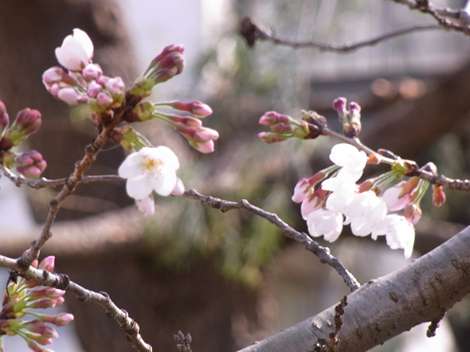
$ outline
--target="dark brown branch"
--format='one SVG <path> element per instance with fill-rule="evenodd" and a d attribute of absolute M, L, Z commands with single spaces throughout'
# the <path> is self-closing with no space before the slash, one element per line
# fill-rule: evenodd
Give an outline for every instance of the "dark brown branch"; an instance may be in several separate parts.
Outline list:
<path fill-rule="evenodd" d="M 443 313 L 470 292 L 470 227 L 468 227 L 448 241 L 404 268 L 366 284 L 348 296 L 348 304 L 343 317 L 343 324 L 337 338 L 336 352 L 365 351 L 423 322 L 435 322 L 441 318 Z M 311 352 L 319 339 L 328 340 L 335 314 L 336 304 L 324 311 L 279 333 L 239 351 L 244 352 Z"/>
<path fill-rule="evenodd" d="M 254 23 L 247 17 L 242 20 L 240 27 L 240 33 L 244 38 L 250 47 L 254 46 L 257 40 L 268 41 L 278 45 L 290 47 L 294 49 L 307 48 L 311 48 L 327 52 L 349 53 L 362 48 L 376 45 L 384 41 L 415 32 L 441 29 L 440 25 L 418 25 L 402 29 L 381 35 L 365 40 L 350 44 L 344 44 L 336 45 L 323 43 L 315 41 L 297 41 L 278 37 L 262 29 Z"/>
<path fill-rule="evenodd" d="M 416 10 L 429 15 L 433 17 L 438 23 L 441 27 L 445 29 L 457 31 L 465 34 L 470 36 L 470 28 L 468 25 L 469 21 L 468 14 L 463 10 L 456 10 L 448 8 L 439 8 L 434 6 L 427 0 L 390 0 L 399 4 L 405 5 L 412 10 Z"/>
<path fill-rule="evenodd" d="M 303 244 L 305 248 L 317 256 L 321 262 L 326 264 L 333 268 L 343 279 L 352 292 L 361 286 L 359 282 L 337 258 L 331 254 L 329 248 L 322 246 L 306 233 L 297 231 L 285 222 L 276 214 L 265 210 L 253 205 L 245 199 L 237 202 L 225 200 L 211 196 L 204 195 L 195 190 L 187 190 L 183 196 L 198 200 L 205 205 L 219 210 L 225 212 L 235 209 L 243 209 L 267 220 L 280 229 L 287 237 Z"/>
<path fill-rule="evenodd" d="M 130 317 L 126 311 L 118 307 L 111 299 L 108 294 L 101 292 L 96 292 L 85 288 L 74 282 L 69 280 L 65 274 L 50 273 L 30 266 L 26 268 L 19 265 L 15 259 L 0 255 L 0 266 L 16 272 L 28 279 L 32 279 L 43 285 L 64 289 L 72 293 L 80 300 L 84 302 L 91 302 L 101 307 L 120 327 L 125 333 L 135 350 L 141 352 L 152 352 L 152 347 L 145 342 L 140 334 L 139 324 Z"/>

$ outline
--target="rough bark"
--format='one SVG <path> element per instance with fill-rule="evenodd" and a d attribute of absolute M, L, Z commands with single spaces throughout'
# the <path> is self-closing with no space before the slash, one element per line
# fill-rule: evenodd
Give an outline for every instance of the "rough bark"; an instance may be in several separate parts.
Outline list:
<path fill-rule="evenodd" d="M 467 227 L 453 238 L 406 267 L 376 280 L 370 282 L 348 296 L 343 321 L 343 325 L 337 337 L 339 342 L 336 347 L 335 352 L 348 351 L 365 351 L 407 330 L 420 323 L 440 319 L 443 313 L 470 292 L 470 227 Z M 243 349 L 239 352 L 312 352 L 320 339 L 329 340 L 329 335 L 334 329 L 335 305 L 324 311 L 277 334 Z"/>

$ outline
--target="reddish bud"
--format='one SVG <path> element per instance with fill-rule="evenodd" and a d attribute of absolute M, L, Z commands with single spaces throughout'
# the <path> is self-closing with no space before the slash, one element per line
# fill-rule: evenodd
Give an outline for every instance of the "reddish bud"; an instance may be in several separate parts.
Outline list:
<path fill-rule="evenodd" d="M 262 115 L 259 120 L 259 124 L 266 126 L 271 126 L 275 124 L 282 123 L 289 123 L 291 118 L 287 115 L 283 114 L 273 111 L 269 111 Z"/>
<path fill-rule="evenodd" d="M 82 70 L 82 74 L 85 79 L 90 81 L 98 79 L 103 73 L 102 69 L 101 68 L 98 64 L 90 63 Z"/>
<path fill-rule="evenodd" d="M 433 205 L 437 207 L 441 207 L 446 201 L 446 193 L 445 195 L 444 187 L 441 185 L 433 185 L 432 188 L 432 199 Z"/>
<path fill-rule="evenodd" d="M 257 137 L 266 143 L 274 143 L 283 141 L 287 139 L 287 137 L 285 137 L 279 134 L 270 132 L 259 132 L 257 135 Z"/>
<path fill-rule="evenodd" d="M 106 89 L 114 96 L 120 96 L 124 95 L 125 91 L 125 86 L 124 82 L 121 77 L 113 77 L 106 82 Z"/>
<path fill-rule="evenodd" d="M 213 140 L 208 140 L 208 141 L 200 143 L 194 142 L 190 142 L 190 143 L 195 149 L 204 154 L 208 154 L 214 152 L 215 148 L 215 145 Z"/>
<path fill-rule="evenodd" d="M 169 45 L 163 49 L 161 53 L 152 61 L 148 70 L 150 76 L 156 83 L 160 83 L 166 81 L 170 79 L 176 75 L 182 72 L 184 64 L 184 47 L 180 45 Z"/>
<path fill-rule="evenodd" d="M 43 84 L 47 87 L 53 85 L 51 84 L 62 82 L 67 75 L 63 68 L 56 66 L 48 69 L 43 73 L 42 78 Z"/>
<path fill-rule="evenodd" d="M 333 102 L 333 107 L 338 113 L 339 114 L 344 114 L 346 113 L 346 109 L 347 99 L 343 97 L 337 97 Z"/>
<path fill-rule="evenodd" d="M 167 105 L 177 110 L 184 111 L 188 112 L 198 117 L 203 118 L 208 116 L 212 114 L 213 112 L 209 105 L 197 100 L 192 101 L 174 101 L 163 104 Z"/>
<path fill-rule="evenodd" d="M 33 150 L 31 151 L 25 152 L 18 156 L 15 161 L 16 163 L 16 167 L 17 171 L 27 177 L 37 178 L 43 173 L 47 166 L 47 162 L 45 161 L 43 157 L 38 151 Z"/>
<path fill-rule="evenodd" d="M 38 110 L 26 108 L 20 111 L 19 111 L 16 117 L 14 124 L 14 128 L 15 128 L 21 131 L 21 133 L 27 136 L 32 134 L 38 131 L 41 126 L 42 122 L 41 114 Z"/>
<path fill-rule="evenodd" d="M 9 123 L 9 116 L 5 105 L 0 99 L 0 135 L 1 135 L 4 129 L 8 127 Z"/>
<path fill-rule="evenodd" d="M 41 317 L 41 320 L 45 322 L 53 324 L 57 326 L 64 326 L 68 324 L 72 321 L 74 320 L 74 316 L 72 314 L 68 313 L 61 313 L 59 314 L 54 316 L 50 315 L 45 315 Z"/>
<path fill-rule="evenodd" d="M 101 92 L 97 95 L 96 100 L 98 105 L 104 108 L 108 107 L 109 106 L 113 103 L 113 99 L 108 93 L 104 92 Z"/>

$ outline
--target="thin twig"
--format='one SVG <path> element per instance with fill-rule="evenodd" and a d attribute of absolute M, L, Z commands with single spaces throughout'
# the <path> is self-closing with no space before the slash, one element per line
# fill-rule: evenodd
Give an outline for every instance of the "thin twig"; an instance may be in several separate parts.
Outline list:
<path fill-rule="evenodd" d="M 0 256 L 0 266 L 15 272 L 28 279 L 32 279 L 43 285 L 63 289 L 74 294 L 81 301 L 94 303 L 102 308 L 112 319 L 116 321 L 119 326 L 125 333 L 134 349 L 140 352 L 152 352 L 152 347 L 144 341 L 140 333 L 140 328 L 136 321 L 131 318 L 126 311 L 118 307 L 111 299 L 108 294 L 101 292 L 96 292 L 85 288 L 74 282 L 69 280 L 65 274 L 52 273 L 29 266 L 26 268 L 18 264 L 17 260 L 1 255 Z"/>
<path fill-rule="evenodd" d="M 358 281 L 353 275 L 336 257 L 331 254 L 329 248 L 322 246 L 306 233 L 297 231 L 281 219 L 278 215 L 255 206 L 245 199 L 235 202 L 211 196 L 205 195 L 195 190 L 187 190 L 184 194 L 185 197 L 192 198 L 198 200 L 205 205 L 219 210 L 225 212 L 235 209 L 244 209 L 254 214 L 267 220 L 279 228 L 287 237 L 303 244 L 305 247 L 319 258 L 321 262 L 326 264 L 333 268 L 342 278 L 352 292 L 361 286 Z"/>
<path fill-rule="evenodd" d="M 439 8 L 434 6 L 427 0 L 390 0 L 396 3 L 404 5 L 413 10 L 416 10 L 421 12 L 432 16 L 438 23 L 441 27 L 445 29 L 457 31 L 465 34 L 470 36 L 470 31 L 468 13 L 465 12 L 465 10 L 458 10 L 447 8 Z"/>
<path fill-rule="evenodd" d="M 133 108 L 139 102 L 140 98 L 132 96 L 128 96 L 125 105 L 114 113 L 114 115 L 107 123 L 102 125 L 99 133 L 90 144 L 85 147 L 85 151 L 82 159 L 77 162 L 71 175 L 67 178 L 58 194 L 50 201 L 49 210 L 41 232 L 38 239 L 32 242 L 31 246 L 26 250 L 18 260 L 20 264 L 25 267 L 29 266 L 39 255 L 41 249 L 50 238 L 52 234 L 50 230 L 65 199 L 74 192 L 79 185 L 85 173 L 95 161 L 98 154 L 106 144 L 108 142 L 110 134 L 113 130 Z"/>
<path fill-rule="evenodd" d="M 418 25 L 394 31 L 365 40 L 350 44 L 343 44 L 337 45 L 324 43 L 310 40 L 306 41 L 297 41 L 278 37 L 272 33 L 270 33 L 253 23 L 251 19 L 247 17 L 242 20 L 240 28 L 240 33 L 245 39 L 249 46 L 254 46 L 256 40 L 269 41 L 275 44 L 290 47 L 294 49 L 307 48 L 312 48 L 328 52 L 348 53 L 362 48 L 376 45 L 384 41 L 414 32 L 423 31 L 442 29 L 440 25 Z"/>

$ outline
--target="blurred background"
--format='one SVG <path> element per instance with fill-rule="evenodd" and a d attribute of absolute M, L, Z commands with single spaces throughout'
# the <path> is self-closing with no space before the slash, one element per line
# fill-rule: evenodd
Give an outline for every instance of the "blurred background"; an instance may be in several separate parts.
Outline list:
<path fill-rule="evenodd" d="M 422 163 L 432 159 L 446 175 L 463 178 L 470 176 L 470 37 L 442 30 L 413 33 L 347 54 L 319 52 L 313 49 L 295 50 L 260 41 L 250 49 L 238 33 L 239 22 L 245 15 L 284 38 L 338 44 L 351 43 L 412 25 L 433 23 L 432 19 L 389 1 L 289 0 L 176 0 L 172 1 L 118 0 L 4 0 L 0 2 L 0 98 L 5 101 L 11 114 L 27 105 L 43 111 L 44 126 L 33 140 L 33 147 L 41 151 L 49 163 L 46 177 L 66 177 L 94 132 L 79 109 L 70 110 L 47 94 L 40 81 L 43 70 L 55 64 L 54 49 L 75 26 L 85 30 L 96 44 L 96 60 L 108 75 L 122 75 L 129 84 L 166 44 L 176 43 L 185 45 L 186 71 L 155 90 L 155 98 L 193 98 L 208 102 L 215 111 L 207 123 L 222 134 L 213 155 L 198 155 L 176 134 L 155 122 L 138 125 L 155 144 L 165 144 L 177 151 L 183 166 L 180 174 L 187 187 L 234 200 L 244 197 L 258 205 L 274 212 L 302 231 L 306 227 L 290 197 L 296 181 L 323 167 L 333 141 L 326 139 L 265 145 L 256 139 L 258 117 L 267 109 L 297 115 L 301 109 L 313 109 L 330 118 L 330 125 L 337 125 L 330 106 L 333 99 L 341 95 L 359 102 L 363 108 L 363 140 L 374 148 L 383 147 Z M 144 338 L 160 351 L 176 351 L 173 335 L 178 329 L 192 334 L 194 351 L 233 351 L 314 314 L 339 300 L 348 291 L 338 276 L 301 247 L 283 238 L 279 231 L 265 221 L 240 212 L 222 214 L 185 199 L 158 199 L 156 216 L 143 220 L 120 185 L 85 185 L 67 200 L 45 254 L 57 255 L 57 269 L 88 288 L 107 292 L 139 322 Z M 53 192 L 49 190 L 33 191 L 15 188 L 8 180 L 0 179 L 0 253 L 17 256 L 37 234 Z M 57 351 L 127 351 L 131 349 L 117 325 L 99 309 L 69 297 L 67 309 L 77 317 L 72 327 L 64 329 L 52 348 Z M 426 326 L 418 327 L 386 343 L 374 351 L 470 351 L 470 302 L 468 298 L 449 311 L 433 339 L 425 338 Z M 355 238 L 346 232 L 331 249 L 363 283 L 408 264 L 400 252 L 390 250 L 383 241 Z M 415 257 L 423 254 L 446 240 L 469 222 L 470 211 L 464 194 L 449 192 L 446 206 L 433 210 L 428 196 L 422 204 L 425 215 L 417 227 Z M 111 148 L 101 154 L 91 173 L 114 173 L 125 155 L 119 149 Z M 8 338 L 5 351 L 28 351 L 20 339 Z M 435 5 L 462 8 L 465 1 L 435 1 Z"/>

